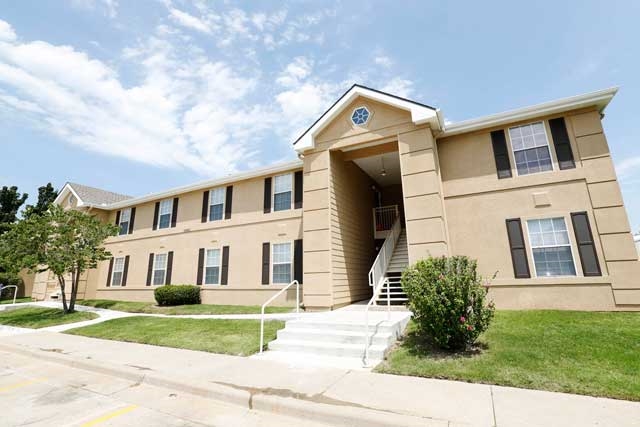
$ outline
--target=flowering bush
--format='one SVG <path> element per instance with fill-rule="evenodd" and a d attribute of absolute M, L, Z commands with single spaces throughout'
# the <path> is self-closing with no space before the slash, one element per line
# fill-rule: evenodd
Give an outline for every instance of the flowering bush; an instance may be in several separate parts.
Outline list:
<path fill-rule="evenodd" d="M 408 305 L 413 314 L 413 318 L 417 328 L 416 332 L 421 336 L 432 339 L 437 346 L 445 349 L 456 350 L 466 349 L 476 341 L 479 335 L 487 329 L 493 317 L 495 309 L 493 302 L 485 304 L 486 290 L 477 271 L 477 262 L 463 256 L 429 258 L 419 261 L 404 272 L 402 276 L 402 287 L 408 297 Z"/>

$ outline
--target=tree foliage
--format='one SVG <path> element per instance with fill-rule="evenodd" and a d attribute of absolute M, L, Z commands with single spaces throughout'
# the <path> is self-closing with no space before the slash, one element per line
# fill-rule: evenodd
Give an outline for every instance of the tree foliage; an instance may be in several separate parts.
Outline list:
<path fill-rule="evenodd" d="M 11 226 L 8 232 L 0 236 L 0 263 L 12 271 L 24 269 L 34 272 L 50 271 L 56 276 L 61 290 L 63 305 L 65 313 L 74 311 L 79 281 L 84 272 L 97 266 L 98 262 L 107 259 L 112 255 L 101 245 L 105 239 L 117 233 L 117 227 L 112 224 L 105 224 L 95 217 L 83 212 L 74 210 L 65 210 L 56 205 L 52 205 L 43 215 L 33 215 Z M 66 289 L 69 282 L 71 287 L 69 304 L 67 304 Z"/>
<path fill-rule="evenodd" d="M 35 205 L 26 205 L 24 213 L 24 217 L 27 218 L 33 215 L 41 215 L 47 211 L 54 201 L 58 195 L 58 191 L 54 189 L 51 183 L 47 183 L 46 185 L 38 188 L 38 199 Z"/>
<path fill-rule="evenodd" d="M 28 193 L 20 194 L 16 186 L 9 187 L 3 186 L 0 190 L 0 235 L 7 231 L 17 218 L 17 214 L 20 208 L 25 202 L 28 196 Z"/>

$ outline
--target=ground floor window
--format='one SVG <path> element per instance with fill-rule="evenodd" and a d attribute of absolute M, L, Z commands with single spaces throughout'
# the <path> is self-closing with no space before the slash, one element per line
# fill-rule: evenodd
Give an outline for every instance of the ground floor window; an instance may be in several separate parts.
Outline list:
<path fill-rule="evenodd" d="M 163 285 L 165 284 L 167 264 L 167 253 L 163 254 L 155 254 L 154 256 L 152 285 Z"/>
<path fill-rule="evenodd" d="M 273 256 L 272 269 L 273 283 L 290 283 L 292 280 L 292 253 L 291 242 L 285 243 L 277 243 L 272 245 Z"/>
<path fill-rule="evenodd" d="M 122 286 L 122 281 L 124 272 L 125 258 L 123 257 L 113 259 L 114 260 L 111 281 L 111 287 L 117 287 Z"/>
<path fill-rule="evenodd" d="M 205 284 L 214 285 L 220 284 L 220 266 L 221 262 L 220 249 L 206 249 L 205 268 Z"/>
<path fill-rule="evenodd" d="M 530 245 L 532 250 L 536 276 L 540 277 L 561 276 L 576 276 L 576 271 L 569 236 L 564 217 L 555 218 L 528 220 L 527 225 Z"/>

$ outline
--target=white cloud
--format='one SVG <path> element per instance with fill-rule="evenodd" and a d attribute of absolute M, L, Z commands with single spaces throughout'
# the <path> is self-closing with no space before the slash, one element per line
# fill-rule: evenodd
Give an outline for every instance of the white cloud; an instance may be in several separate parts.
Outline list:
<path fill-rule="evenodd" d="M 173 21 L 182 26 L 189 28 L 205 33 L 210 34 L 212 30 L 209 25 L 204 21 L 194 16 L 187 13 L 171 7 L 170 12 L 170 17 Z"/>
<path fill-rule="evenodd" d="M 627 158 L 615 164 L 615 169 L 620 179 L 624 180 L 633 176 L 634 175 L 640 175 L 640 156 L 636 156 Z"/>
<path fill-rule="evenodd" d="M 110 18 L 114 18 L 117 16 L 118 0 L 71 0 L 71 5 L 77 8 L 85 9 L 89 10 L 100 9 Z"/>
<path fill-rule="evenodd" d="M 313 61 L 305 57 L 296 57 L 285 69 L 279 76 L 276 81 L 279 84 L 286 87 L 291 87 L 297 85 L 302 80 L 309 76 L 312 70 L 313 65 Z"/>
<path fill-rule="evenodd" d="M 5 21 L 1 20 L 0 21 L 0 41 L 14 41 L 16 38 L 16 34 L 13 29 L 11 25 Z"/>
<path fill-rule="evenodd" d="M 404 97 L 409 97 L 413 92 L 413 82 L 407 79 L 404 79 L 399 77 L 395 77 L 382 86 L 380 90 L 397 96 Z"/>
<path fill-rule="evenodd" d="M 390 68 L 393 64 L 393 60 L 389 57 L 385 55 L 381 54 L 383 55 L 378 55 L 374 58 L 374 62 L 379 65 L 386 68 Z"/>

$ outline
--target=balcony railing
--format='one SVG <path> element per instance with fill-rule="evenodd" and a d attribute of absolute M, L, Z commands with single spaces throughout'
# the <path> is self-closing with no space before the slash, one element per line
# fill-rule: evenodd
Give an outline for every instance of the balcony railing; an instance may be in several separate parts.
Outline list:
<path fill-rule="evenodd" d="M 373 218 L 375 238 L 378 239 L 385 239 L 388 235 L 399 215 L 399 209 L 398 205 L 387 205 L 389 206 L 378 207 L 373 209 Z"/>

